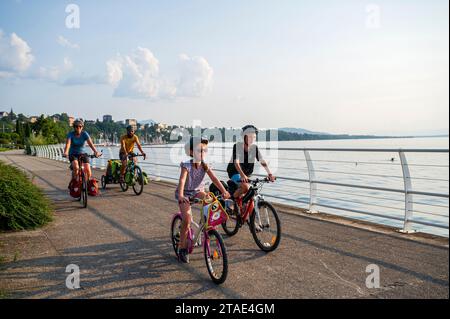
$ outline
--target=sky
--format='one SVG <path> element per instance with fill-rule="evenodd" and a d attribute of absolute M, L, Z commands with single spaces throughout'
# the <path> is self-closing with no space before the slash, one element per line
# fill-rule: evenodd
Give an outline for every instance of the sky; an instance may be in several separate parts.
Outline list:
<path fill-rule="evenodd" d="M 239 127 L 251 122 L 261 128 L 298 127 L 320 132 L 362 134 L 422 134 L 449 131 L 449 9 L 447 0 L 373 0 L 308 1 L 294 0 L 167 1 L 133 0 L 63 1 L 1 0 L 0 6 L 0 110 L 31 115 L 65 113 L 87 119 L 101 118 L 105 114 L 112 114 L 115 121 L 134 117 L 140 120 L 152 119 L 166 124 Z"/>

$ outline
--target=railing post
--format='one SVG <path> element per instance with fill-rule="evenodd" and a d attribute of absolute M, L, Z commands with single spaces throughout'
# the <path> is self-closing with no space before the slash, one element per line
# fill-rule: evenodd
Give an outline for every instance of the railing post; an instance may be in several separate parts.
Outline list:
<path fill-rule="evenodd" d="M 314 213 L 318 213 L 318 210 L 316 205 L 317 201 L 317 185 L 315 182 L 316 179 L 315 174 L 314 167 L 309 151 L 305 150 L 304 149 L 304 154 L 307 165 L 309 177 L 310 191 L 309 213 L 314 214 Z"/>
<path fill-rule="evenodd" d="M 404 183 L 405 197 L 405 211 L 404 224 L 403 229 L 399 232 L 406 233 L 413 233 L 416 231 L 412 229 L 413 207 L 413 195 L 411 194 L 412 188 L 411 176 L 410 173 L 407 160 L 404 152 L 399 150 L 399 155 L 401 163 Z"/>
<path fill-rule="evenodd" d="M 57 144 L 56 148 L 57 158 L 55 158 L 59 161 L 63 160 L 62 159 L 61 153 L 62 155 L 61 148 L 61 144 Z"/>

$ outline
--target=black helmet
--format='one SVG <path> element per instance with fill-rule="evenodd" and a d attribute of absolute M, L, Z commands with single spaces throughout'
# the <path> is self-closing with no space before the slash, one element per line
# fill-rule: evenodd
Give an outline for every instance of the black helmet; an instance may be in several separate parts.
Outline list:
<path fill-rule="evenodd" d="M 249 133 L 253 133 L 258 134 L 258 129 L 253 125 L 247 125 L 242 128 L 242 134 L 244 135 Z"/>
<path fill-rule="evenodd" d="M 129 125 L 126 127 L 127 133 L 131 133 L 129 132 L 133 131 L 133 126 Z"/>
<path fill-rule="evenodd" d="M 192 154 L 193 152 L 194 145 L 203 144 L 208 145 L 209 141 L 207 137 L 203 137 L 203 136 L 200 138 L 191 136 L 189 140 L 189 141 L 186 142 L 185 147 L 185 151 L 188 156 L 191 156 L 191 152 Z"/>

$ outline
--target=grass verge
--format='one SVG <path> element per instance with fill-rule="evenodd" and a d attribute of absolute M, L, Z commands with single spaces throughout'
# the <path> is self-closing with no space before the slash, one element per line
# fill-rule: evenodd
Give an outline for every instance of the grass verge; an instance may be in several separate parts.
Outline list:
<path fill-rule="evenodd" d="M 50 203 L 39 188 L 31 182 L 23 172 L 12 166 L 0 162 L 0 230 L 23 230 L 34 229 L 44 225 L 52 220 L 51 209 Z"/>

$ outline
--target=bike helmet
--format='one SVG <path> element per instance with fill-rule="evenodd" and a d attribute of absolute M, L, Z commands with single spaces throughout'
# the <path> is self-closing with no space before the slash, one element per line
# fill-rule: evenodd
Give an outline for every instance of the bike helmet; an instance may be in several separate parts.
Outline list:
<path fill-rule="evenodd" d="M 188 156 L 192 156 L 194 147 L 195 145 L 202 144 L 208 145 L 209 141 L 208 138 L 204 137 L 198 138 L 200 137 L 192 137 L 194 136 L 190 137 L 189 141 L 186 142 L 185 147 L 185 151 Z"/>
<path fill-rule="evenodd" d="M 258 134 L 258 129 L 253 125 L 247 125 L 242 128 L 242 133 L 243 135 L 247 134 L 252 133 Z"/>
<path fill-rule="evenodd" d="M 75 127 L 79 125 L 84 126 L 84 122 L 83 119 L 80 118 L 76 118 L 78 119 L 74 120 L 73 125 L 73 127 Z"/>
<path fill-rule="evenodd" d="M 129 125 L 126 127 L 127 133 L 131 133 L 129 132 L 133 131 L 133 126 Z"/>

